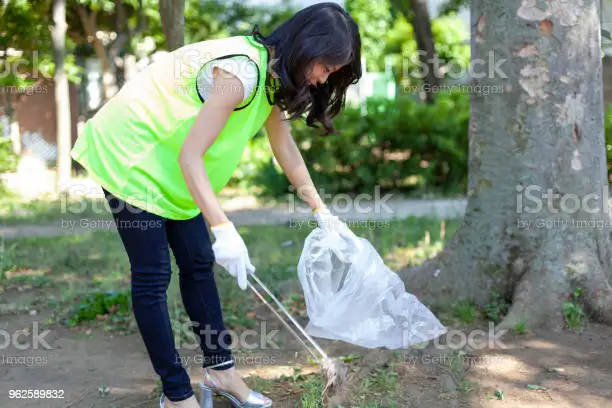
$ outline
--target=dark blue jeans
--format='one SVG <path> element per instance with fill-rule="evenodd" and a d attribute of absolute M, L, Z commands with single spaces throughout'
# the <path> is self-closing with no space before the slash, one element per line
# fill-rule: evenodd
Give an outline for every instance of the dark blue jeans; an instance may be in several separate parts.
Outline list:
<path fill-rule="evenodd" d="M 175 345 L 173 327 L 169 316 L 166 293 L 172 276 L 169 247 L 173 253 L 179 270 L 180 290 L 183 303 L 190 320 L 190 325 L 180 325 L 179 330 L 191 330 L 199 341 L 202 352 L 203 368 L 229 361 L 229 363 L 218 369 L 226 369 L 234 366 L 230 348 L 232 341 L 230 334 L 224 326 L 220 302 L 213 271 L 215 260 L 211 242 L 202 214 L 188 220 L 179 221 L 167 219 L 132 206 L 104 190 L 120 236 L 128 256 L 131 268 L 131 299 L 135 319 L 154 369 L 162 381 L 164 394 L 172 401 L 181 401 L 193 395 L 189 377 L 182 363 Z"/>

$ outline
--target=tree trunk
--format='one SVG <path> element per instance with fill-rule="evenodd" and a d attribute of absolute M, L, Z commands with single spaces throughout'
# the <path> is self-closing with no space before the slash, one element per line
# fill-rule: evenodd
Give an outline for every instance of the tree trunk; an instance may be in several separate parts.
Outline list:
<path fill-rule="evenodd" d="M 22 152 L 22 142 L 20 132 L 19 123 L 17 119 L 15 110 L 13 104 L 15 99 L 11 92 L 6 92 L 6 102 L 7 104 L 6 113 L 8 120 L 9 128 L 3 132 L 8 132 L 12 145 L 13 151 L 16 155 L 20 155 Z"/>
<path fill-rule="evenodd" d="M 532 328 L 541 325 L 558 328 L 563 325 L 562 307 L 576 288 L 581 288 L 584 294 L 579 300 L 593 319 L 612 324 L 611 250 L 610 235 L 612 224 L 608 206 L 608 187 L 603 118 L 602 75 L 598 0 L 567 0 L 561 5 L 533 0 L 473 0 L 471 6 L 472 32 L 472 61 L 485 61 L 484 65 L 474 64 L 474 88 L 471 93 L 470 152 L 468 206 L 461 228 L 437 257 L 416 268 L 404 269 L 399 272 L 409 290 L 434 304 L 449 304 L 461 299 L 471 299 L 481 306 L 489 302 L 493 290 L 511 300 L 512 306 L 498 329 L 507 329 L 522 321 Z"/>
<path fill-rule="evenodd" d="M 107 51 L 104 45 L 96 34 L 98 30 L 96 20 L 98 11 L 94 10 L 88 13 L 85 7 L 74 2 L 74 5 L 87 37 L 91 42 L 94 48 L 96 55 L 101 62 L 102 76 L 102 85 L 104 102 L 107 101 L 118 92 L 117 82 L 115 74 L 114 64 Z"/>
<path fill-rule="evenodd" d="M 392 0 L 396 7 L 412 25 L 419 52 L 419 57 L 422 65 L 426 71 L 423 79 L 424 83 L 428 85 L 425 92 L 427 104 L 433 104 L 435 101 L 434 94 L 431 87 L 437 87 L 440 83 L 438 72 L 436 68 L 437 54 L 435 48 L 435 43 L 432 32 L 430 18 L 427 5 L 427 0 Z"/>
<path fill-rule="evenodd" d="M 168 51 L 172 51 L 183 46 L 184 42 L 185 23 L 184 18 L 185 4 L 185 0 L 160 0 L 159 3 L 160 16 L 162 24 L 162 28 L 165 36 Z"/>
<path fill-rule="evenodd" d="M 55 65 L 54 82 L 57 128 L 56 127 L 58 152 L 57 153 L 57 174 L 56 193 L 61 192 L 61 187 L 65 185 L 70 181 L 71 175 L 71 165 L 70 150 L 72 145 L 69 88 L 68 81 L 64 66 L 65 56 L 66 52 L 65 45 L 65 40 L 67 28 L 66 17 L 66 0 L 53 0 L 53 25 L 51 29 Z"/>

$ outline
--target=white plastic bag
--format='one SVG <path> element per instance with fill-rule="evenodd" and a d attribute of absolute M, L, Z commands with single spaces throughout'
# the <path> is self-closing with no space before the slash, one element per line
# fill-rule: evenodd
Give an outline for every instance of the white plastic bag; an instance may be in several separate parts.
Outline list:
<path fill-rule="evenodd" d="M 309 322 L 305 330 L 312 336 L 343 341 L 368 348 L 385 347 L 391 349 L 403 348 L 436 338 L 445 333 L 446 329 L 433 314 L 413 295 L 405 291 L 405 287 L 400 277 L 387 267 L 375 249 L 368 240 L 358 237 L 346 227 L 337 232 L 316 227 L 307 237 L 298 265 L 298 276 L 304 292 Z"/>

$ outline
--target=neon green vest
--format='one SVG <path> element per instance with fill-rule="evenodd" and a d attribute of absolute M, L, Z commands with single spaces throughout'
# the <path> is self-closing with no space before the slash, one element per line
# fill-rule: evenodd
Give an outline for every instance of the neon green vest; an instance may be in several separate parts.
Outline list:
<path fill-rule="evenodd" d="M 96 182 L 117 197 L 134 206 L 166 218 L 179 220 L 193 218 L 200 212 L 189 191 L 178 163 L 178 157 L 182 144 L 203 104 L 196 86 L 197 73 L 209 62 L 219 58 L 247 57 L 257 64 L 258 85 L 248 99 L 233 111 L 222 131 L 203 157 L 203 162 L 215 194 L 227 184 L 238 165 L 247 143 L 263 126 L 273 107 L 265 85 L 268 60 L 268 51 L 251 36 L 239 36 L 222 39 L 205 41 L 184 46 L 152 64 L 132 79 L 88 121 L 70 153 L 72 158 L 81 164 Z"/>

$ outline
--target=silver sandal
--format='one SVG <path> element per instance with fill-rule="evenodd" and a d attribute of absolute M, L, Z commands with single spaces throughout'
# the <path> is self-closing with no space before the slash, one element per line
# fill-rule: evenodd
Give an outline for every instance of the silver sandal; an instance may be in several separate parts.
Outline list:
<path fill-rule="evenodd" d="M 204 375 L 207 382 L 210 386 L 206 385 L 204 381 L 200 382 L 201 390 L 201 408 L 213 408 L 214 401 L 213 396 L 218 395 L 227 399 L 231 402 L 233 407 L 238 408 L 268 408 L 272 407 L 272 401 L 258 392 L 251 390 L 245 402 L 239 401 L 234 395 L 218 389 L 214 381 L 206 369 L 204 369 Z"/>

